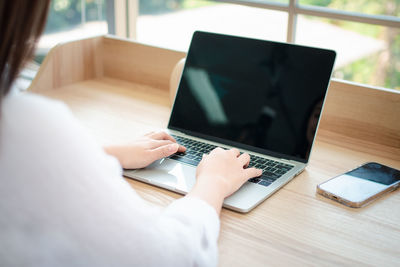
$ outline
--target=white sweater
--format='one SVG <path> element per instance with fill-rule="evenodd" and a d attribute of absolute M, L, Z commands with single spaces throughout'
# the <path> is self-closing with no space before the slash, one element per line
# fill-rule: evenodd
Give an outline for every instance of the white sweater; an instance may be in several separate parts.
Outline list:
<path fill-rule="evenodd" d="M 219 219 L 214 209 L 200 199 L 184 197 L 174 202 L 163 210 L 153 207 L 142 199 L 121 176 L 121 168 L 116 159 L 106 154 L 100 146 L 81 127 L 66 106 L 58 102 L 30 94 L 6 96 L 3 101 L 0 122 L 0 266 L 217 266 L 217 242 L 219 230 Z"/>

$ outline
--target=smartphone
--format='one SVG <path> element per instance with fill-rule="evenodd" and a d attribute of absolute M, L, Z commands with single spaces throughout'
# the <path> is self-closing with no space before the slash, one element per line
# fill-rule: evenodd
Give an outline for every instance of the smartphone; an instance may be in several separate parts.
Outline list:
<path fill-rule="evenodd" d="M 350 207 L 357 208 L 362 207 L 384 194 L 397 189 L 400 185 L 400 171 L 378 163 L 370 162 L 362 165 L 354 169 L 318 185 L 317 190 L 318 193 L 326 197 Z"/>

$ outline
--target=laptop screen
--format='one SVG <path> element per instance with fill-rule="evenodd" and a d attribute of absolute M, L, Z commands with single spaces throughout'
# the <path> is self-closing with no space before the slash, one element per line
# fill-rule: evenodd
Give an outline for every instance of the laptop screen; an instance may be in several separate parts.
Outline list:
<path fill-rule="evenodd" d="M 307 162 L 317 127 L 324 99 L 328 88 L 335 57 L 335 51 L 316 48 L 203 32 L 195 32 L 191 43 L 170 119 L 168 128 L 222 143 L 274 156 Z"/>

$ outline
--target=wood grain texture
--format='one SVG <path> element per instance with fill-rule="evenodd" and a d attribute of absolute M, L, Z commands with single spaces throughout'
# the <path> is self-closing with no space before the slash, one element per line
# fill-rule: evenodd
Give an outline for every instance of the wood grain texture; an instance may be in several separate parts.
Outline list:
<path fill-rule="evenodd" d="M 77 82 L 102 76 L 103 75 L 102 56 L 102 43 L 103 37 L 99 37 L 91 38 L 60 44 L 51 49 L 41 66 L 29 89 L 31 91 L 39 92 L 41 90 L 56 89 L 63 86 Z"/>
<path fill-rule="evenodd" d="M 29 90 L 37 92 L 41 90 L 55 89 L 75 82 L 102 77 L 108 77 L 136 83 L 148 85 L 168 91 L 169 89 L 170 78 L 173 68 L 179 60 L 185 57 L 185 53 L 141 44 L 132 41 L 124 40 L 109 36 L 98 36 L 100 37 L 91 38 L 60 44 L 50 50 L 41 67 Z"/>
<path fill-rule="evenodd" d="M 377 161 L 400 169 L 400 148 L 397 144 L 398 124 L 398 94 L 384 91 L 371 91 L 367 86 L 353 90 L 338 82 L 331 85 L 323 118 L 309 163 L 305 171 L 247 215 L 223 209 L 221 216 L 221 231 L 219 241 L 219 266 L 361 266 L 400 266 L 400 193 L 396 190 L 362 209 L 350 209 L 316 194 L 316 185 L 330 178 L 342 173 L 364 162 Z M 65 102 L 76 116 L 100 144 L 126 142 L 148 131 L 165 127 L 170 113 L 169 93 L 164 87 L 168 82 L 161 86 L 157 81 L 158 77 L 166 78 L 173 70 L 165 67 L 174 61 L 176 54 L 172 53 L 169 63 L 158 69 L 155 77 L 128 79 L 103 76 L 66 84 L 54 90 L 41 90 L 40 94 Z M 165 207 L 181 195 L 136 181 L 128 179 L 129 184 L 145 199 L 157 206 Z M 153 54 L 153 48 L 140 50 Z M 133 68 L 139 68 L 132 73 L 141 73 L 140 65 Z M 160 54 L 169 54 L 169 50 L 161 50 Z M 118 40 L 115 44 L 120 48 L 122 41 Z M 114 61 L 123 64 L 125 60 L 119 59 Z M 103 63 L 115 62 L 108 58 Z M 145 66 L 148 72 L 151 67 L 150 64 Z M 43 88 L 46 84 L 39 84 L 35 85 Z M 352 105 L 342 107 L 344 102 Z M 123 52 L 115 55 L 123 56 Z M 107 69 L 113 66 L 103 66 Z"/>
<path fill-rule="evenodd" d="M 185 57 L 185 53 L 154 47 L 133 42 L 133 41 L 120 40 L 111 38 L 104 38 L 103 46 L 104 48 L 103 62 L 104 68 L 104 75 L 108 77 L 124 80 L 136 83 L 144 84 L 169 91 L 169 81 L 174 66 L 181 58 Z"/>
<path fill-rule="evenodd" d="M 321 127 L 326 130 L 342 134 L 348 136 L 384 145 L 400 148 L 400 91 L 388 90 L 382 90 L 350 83 L 336 81 L 332 81 L 329 89 L 327 98 L 321 123 Z"/>
<path fill-rule="evenodd" d="M 43 90 L 40 94 L 53 98 L 61 100 L 69 106 L 76 117 L 81 120 L 82 124 L 86 126 L 100 143 L 113 143 L 118 140 L 122 142 L 128 141 L 143 134 L 156 129 L 165 128 L 170 111 L 168 95 L 167 91 L 139 84 L 134 84 L 127 82 L 106 77 L 90 80 L 68 85 L 59 90 Z M 117 136 L 117 139 L 114 138 L 109 139 L 107 136 Z M 98 109 L 101 105 L 102 109 Z M 110 133 L 105 135 L 102 133 Z"/>

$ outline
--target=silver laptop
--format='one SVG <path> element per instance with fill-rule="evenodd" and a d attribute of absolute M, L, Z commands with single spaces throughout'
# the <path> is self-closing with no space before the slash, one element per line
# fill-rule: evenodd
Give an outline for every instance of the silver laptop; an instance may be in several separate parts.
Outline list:
<path fill-rule="evenodd" d="M 179 153 L 155 162 L 146 168 L 135 170 L 124 170 L 124 176 L 184 194 L 188 193 L 195 184 L 196 167 L 203 155 L 218 146 L 227 149 L 234 147 L 251 155 L 250 165 L 264 170 L 263 175 L 249 180 L 236 193 L 225 199 L 224 207 L 241 212 L 248 212 L 262 202 L 304 170 L 309 159 L 335 59 L 335 52 L 331 50 L 203 32 L 195 32 L 193 36 L 169 121 L 167 132 L 176 138 L 176 140 L 187 148 L 186 153 Z"/>

